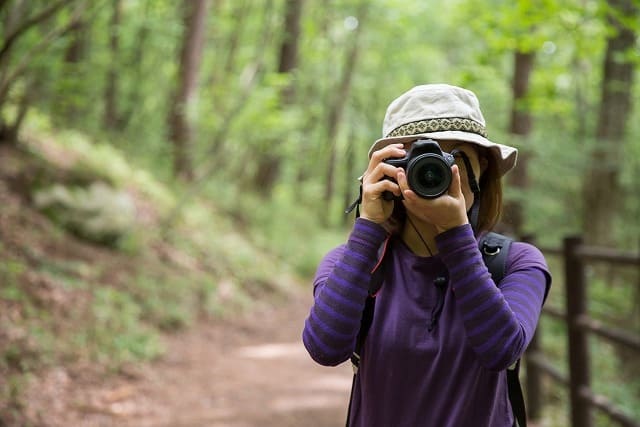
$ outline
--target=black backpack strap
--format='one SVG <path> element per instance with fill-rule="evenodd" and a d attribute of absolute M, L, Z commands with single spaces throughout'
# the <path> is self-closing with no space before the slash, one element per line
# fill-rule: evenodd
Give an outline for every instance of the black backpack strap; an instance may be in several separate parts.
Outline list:
<path fill-rule="evenodd" d="M 479 247 L 486 265 L 493 279 L 497 286 L 504 276 L 506 271 L 506 263 L 511 243 L 514 242 L 512 238 L 493 232 L 489 232 L 481 237 L 479 241 Z M 514 427 L 526 427 L 526 412 L 524 399 L 521 385 L 519 379 L 520 358 L 506 371 L 509 398 L 514 416 Z"/>
<path fill-rule="evenodd" d="M 351 358 L 352 363 L 354 370 L 355 375 L 359 367 L 360 355 L 365 339 L 373 320 L 375 301 L 375 296 L 380 289 L 383 283 L 385 270 L 384 265 L 384 261 L 388 245 L 390 240 L 390 236 L 388 236 L 378 250 L 378 261 L 371 273 L 371 281 L 370 279 L 368 294 L 362 316 L 360 329 L 356 338 L 355 346 Z"/>
<path fill-rule="evenodd" d="M 506 267 L 506 263 L 511 243 L 514 242 L 512 238 L 493 232 L 489 232 L 481 237 L 478 243 L 484 261 L 496 285 L 501 281 L 505 274 Z"/>
<path fill-rule="evenodd" d="M 519 378 L 520 363 L 520 359 L 518 359 L 515 364 L 507 369 L 507 381 L 509 398 L 514 416 L 514 427 L 527 427 L 527 421 L 525 403 Z"/>
<path fill-rule="evenodd" d="M 352 367 L 354 372 L 348 409 L 346 422 L 346 426 L 348 427 L 350 419 L 351 410 L 355 388 L 356 377 L 359 367 L 361 354 L 365 339 L 373 320 L 375 301 L 375 296 L 382 286 L 384 278 L 385 268 L 384 262 L 387 249 L 390 240 L 390 236 L 388 236 L 378 250 L 378 261 L 371 273 L 371 279 L 369 285 L 368 295 L 365 302 L 365 306 L 363 310 L 360 329 L 357 335 L 354 350 L 351 356 Z"/>

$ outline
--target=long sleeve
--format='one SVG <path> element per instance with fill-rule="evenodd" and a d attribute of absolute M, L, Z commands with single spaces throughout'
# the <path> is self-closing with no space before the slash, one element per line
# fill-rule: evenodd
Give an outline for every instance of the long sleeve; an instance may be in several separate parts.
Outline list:
<path fill-rule="evenodd" d="M 381 226 L 360 218 L 355 221 L 354 227 L 346 243 L 327 254 L 320 264 L 314 282 L 314 303 L 306 320 L 302 336 L 303 342 L 311 357 L 320 364 L 334 366 L 347 360 L 351 355 L 359 328 L 366 298 L 372 270 L 376 263 L 378 250 L 386 236 L 386 231 Z"/>
<path fill-rule="evenodd" d="M 468 341 L 484 366 L 489 369 L 500 370 L 507 368 L 521 356 L 531 340 L 537 324 L 550 279 L 542 254 L 533 246 L 522 243 L 513 243 L 527 246 L 514 257 L 510 255 L 505 276 L 497 286 L 493 281 L 483 260 L 471 228 L 467 225 L 450 230 L 437 236 L 436 241 L 443 261 L 450 273 L 451 288 L 461 313 Z"/>

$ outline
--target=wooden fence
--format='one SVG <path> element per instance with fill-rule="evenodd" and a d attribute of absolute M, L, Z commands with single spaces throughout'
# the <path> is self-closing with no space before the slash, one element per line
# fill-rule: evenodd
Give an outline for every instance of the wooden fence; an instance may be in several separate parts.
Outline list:
<path fill-rule="evenodd" d="M 580 237 L 565 238 L 562 249 L 540 248 L 547 255 L 557 255 L 563 258 L 566 301 L 566 312 L 552 307 L 544 307 L 543 316 L 550 316 L 565 323 L 567 327 L 568 363 L 568 376 L 546 357 L 541 348 L 539 335 L 543 332 L 539 328 L 528 349 L 525 358 L 527 372 L 526 381 L 527 406 L 529 418 L 534 421 L 540 419 L 542 406 L 542 392 L 541 381 L 543 375 L 548 375 L 556 382 L 568 389 L 570 408 L 570 427 L 593 427 L 593 408 L 601 411 L 620 425 L 626 427 L 640 427 L 640 422 L 624 412 L 607 397 L 595 394 L 590 385 L 591 373 L 591 364 L 588 339 L 591 334 L 615 344 L 628 347 L 640 357 L 640 335 L 621 329 L 608 326 L 590 317 L 587 310 L 588 288 L 586 266 L 595 263 L 604 263 L 617 266 L 636 266 L 640 268 L 640 256 L 609 249 L 585 246 Z"/>

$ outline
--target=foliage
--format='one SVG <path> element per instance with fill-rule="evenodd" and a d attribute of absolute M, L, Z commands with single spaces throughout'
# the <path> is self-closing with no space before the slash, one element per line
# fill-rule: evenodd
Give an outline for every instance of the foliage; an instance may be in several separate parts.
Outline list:
<path fill-rule="evenodd" d="M 191 198 L 176 219 L 171 229 L 160 232 L 159 225 L 164 215 L 170 211 L 162 202 L 178 200 L 178 194 L 122 158 L 118 150 L 111 148 L 111 154 L 123 162 L 109 181 L 113 183 L 125 182 L 127 191 L 138 196 L 136 214 L 132 227 L 121 230 L 126 240 L 114 248 L 105 248 L 83 240 L 73 239 L 69 234 L 43 218 L 27 200 L 36 198 L 39 188 L 26 185 L 39 169 L 49 170 L 48 182 L 52 188 L 63 188 L 60 183 L 74 175 L 72 163 L 64 163 L 69 169 L 61 168 L 59 153 L 65 153 L 70 160 L 76 157 L 53 133 L 41 139 L 31 140 L 15 152 L 4 151 L 0 163 L 4 175 L 0 183 L 0 203 L 8 207 L 0 217 L 0 274 L 4 278 L 0 290 L 0 378 L 0 420 L 9 422 L 5 415 L 18 414 L 23 404 L 21 397 L 29 376 L 48 366 L 87 360 L 109 371 L 118 370 L 132 363 L 155 358 L 163 351 L 161 334 L 186 328 L 202 317 L 221 317 L 234 314 L 264 298 L 286 293 L 296 280 L 287 265 L 256 248 L 229 220 L 201 198 Z M 87 161 L 81 174 L 85 182 L 104 182 L 105 168 L 92 169 Z M 34 192 L 22 202 L 16 197 L 7 199 L 7 181 Z M 93 200 L 81 192 L 67 195 L 79 203 L 106 202 L 102 196 Z M 148 184 L 157 190 L 149 192 L 138 186 Z M 69 222 L 74 218 L 67 213 L 60 218 Z M 140 217 L 140 205 L 148 212 Z M 96 215 L 88 215 L 88 219 L 96 220 Z"/>
<path fill-rule="evenodd" d="M 85 188 L 70 188 L 57 184 L 49 188 L 39 190 L 33 194 L 35 206 L 44 212 L 56 222 L 79 236 L 91 241 L 111 245 L 115 244 L 122 238 L 133 231 L 135 223 L 135 208 L 129 195 L 123 192 L 117 192 L 103 183 L 97 182 Z"/>
<path fill-rule="evenodd" d="M 273 253 L 293 268 L 295 272 L 303 277 L 309 277 L 314 274 L 319 259 L 331 248 L 342 242 L 345 238 L 343 230 L 326 230 L 322 233 L 318 233 L 318 226 L 319 218 L 315 217 L 308 205 L 308 197 L 298 199 L 279 188 L 270 200 L 265 200 L 258 196 L 236 198 L 232 196 L 236 190 L 233 186 L 226 189 L 229 193 L 218 194 L 221 198 L 218 203 L 223 210 L 240 222 L 248 224 L 248 233 L 251 237 L 251 244 L 261 249 L 267 253 Z M 280 275 L 271 265 L 263 265 L 261 270 L 265 272 L 265 277 Z M 219 249 L 238 253 L 242 252 L 227 244 Z M 262 263 L 261 259 L 248 260 L 252 263 Z"/>
<path fill-rule="evenodd" d="M 325 141 L 328 109 L 344 65 L 340 58 L 354 33 L 345 23 L 358 12 L 358 2 L 345 0 L 330 5 L 305 3 L 301 23 L 300 64 L 294 75 L 275 75 L 275 53 L 266 49 L 278 43 L 282 3 L 271 9 L 266 1 L 243 3 L 222 2 L 210 8 L 208 45 L 203 59 L 199 101 L 191 116 L 198 129 L 194 149 L 200 187 L 230 179 L 243 181 L 242 192 L 254 192 L 255 156 L 275 150 L 285 163 L 279 181 L 286 192 L 309 198 L 309 208 L 320 216 L 329 215 L 333 225 L 344 223 L 340 212 L 345 194 L 354 192 L 356 173 L 343 167 L 348 147 L 356 153 L 355 171 L 364 170 L 366 159 L 361 155 L 378 135 L 386 103 L 411 85 L 431 81 L 448 81 L 470 87 L 480 95 L 493 139 L 511 143 L 512 137 L 505 132 L 509 112 L 511 52 L 518 49 L 537 53 L 531 92 L 524 107 L 533 111 L 535 123 L 531 141 L 516 141 L 523 151 L 533 152 L 531 212 L 528 216 L 530 232 L 543 232 L 545 239 L 556 240 L 568 227 L 553 228 L 559 231 L 550 236 L 548 223 L 537 220 L 546 216 L 582 218 L 572 209 L 538 199 L 560 200 L 568 196 L 578 200 L 582 177 L 574 165 L 583 166 L 586 152 L 597 143 L 588 137 L 593 134 L 598 97 L 597 85 L 607 29 L 602 1 L 588 2 L 544 0 L 513 3 L 460 0 L 439 4 L 431 2 L 416 4 L 386 0 L 371 2 L 361 24 L 365 32 L 341 130 L 336 141 Z M 175 61 L 182 29 L 175 5 L 165 1 L 122 2 L 122 15 L 118 30 L 119 51 L 110 50 L 112 9 L 104 4 L 86 9 L 84 33 L 71 33 L 52 42 L 48 49 L 29 62 L 29 73 L 39 77 L 41 96 L 32 105 L 51 116 L 54 123 L 81 128 L 94 134 L 99 133 L 105 106 L 96 101 L 104 93 L 109 67 L 118 67 L 118 104 L 122 127 L 108 139 L 165 179 L 171 174 L 171 151 L 165 139 L 167 107 L 177 67 Z M 327 205 L 322 196 L 330 145 L 337 147 L 337 189 Z M 637 210 L 634 202 L 626 199 L 616 227 L 616 235 L 625 236 Z M 547 184 L 548 174 L 539 174 L 549 165 L 572 175 L 570 187 Z M 86 46 L 80 61 L 68 63 L 63 54 L 75 37 L 82 37 Z M 623 187 L 631 188 L 636 168 L 627 155 L 621 167 Z M 280 90 L 291 83 L 296 87 L 296 102 L 284 106 L 279 99 Z M 19 53 L 35 42 L 37 30 L 28 31 L 13 50 Z M 58 21 L 62 24 L 76 11 L 71 5 L 61 10 Z M 637 131 L 631 126 L 627 147 L 632 153 L 637 147 L 632 136 Z M 103 166 L 118 168 L 118 162 L 102 162 Z M 66 103 L 74 106 L 72 116 L 67 115 Z M 256 46 L 253 37 L 256 33 L 264 36 Z M 526 196 L 509 193 L 510 199 Z M 6 115 L 11 103 L 2 106 Z M 549 153 L 557 155 L 552 165 Z M 296 189 L 305 186 L 304 195 Z"/>
<path fill-rule="evenodd" d="M 93 357 L 100 362 L 115 367 L 120 366 L 124 363 L 140 360 L 150 359 L 160 353 L 160 348 L 157 335 L 150 330 L 141 320 L 141 308 L 131 296 L 126 292 L 107 287 L 96 287 L 93 292 L 91 311 L 93 318 L 89 321 L 87 330 L 80 333 L 75 337 L 76 344 L 80 347 L 88 348 Z"/>
<path fill-rule="evenodd" d="M 273 281 L 283 273 L 310 276 L 324 251 L 344 240 L 351 219 L 343 214 L 344 206 L 357 195 L 357 178 L 366 167 L 368 146 L 380 135 L 381 122 L 388 102 L 413 85 L 428 82 L 447 82 L 465 86 L 478 93 L 492 140 L 516 146 L 530 157 L 528 190 L 506 189 L 506 199 L 524 202 L 527 229 L 543 245 L 559 245 L 563 236 L 585 231 L 583 179 L 591 153 L 600 142 L 595 137 L 601 93 L 603 57 L 612 28 L 606 17 L 612 6 L 603 0 L 531 0 L 514 2 L 466 0 L 411 2 L 399 0 L 304 2 L 297 68 L 290 74 L 277 73 L 286 2 L 269 0 L 212 2 L 196 100 L 188 114 L 195 131 L 191 145 L 195 180 L 181 183 L 173 175 L 173 147 L 169 144 L 167 117 L 176 88 L 183 23 L 179 3 L 162 0 L 95 2 L 76 0 L 49 2 L 38 0 L 21 10 L 19 1 L 0 2 L 0 29 L 7 39 L 17 23 L 25 23 L 53 5 L 56 12 L 28 27 L 0 55 L 0 146 L 7 143 L 23 112 L 27 112 L 17 140 L 31 154 L 23 197 L 56 192 L 68 205 L 81 206 L 93 196 L 100 203 L 90 218 L 115 206 L 106 199 L 128 195 L 136 211 L 107 240 L 118 240 L 114 253 L 137 258 L 160 247 L 189 281 L 164 269 L 130 272 L 130 291 L 108 287 L 86 262 L 56 260 L 39 264 L 38 273 L 67 289 L 83 290 L 92 296 L 91 309 L 109 316 L 122 309 L 124 318 L 113 326 L 123 331 L 123 342 L 109 342 L 104 335 L 112 324 L 97 318 L 94 331 L 78 333 L 79 342 L 96 339 L 120 360 L 153 356 L 159 349 L 150 329 L 131 326 L 140 322 L 169 330 L 190 324 L 194 307 L 217 314 L 230 294 L 240 307 L 265 290 L 279 288 Z M 640 200 L 634 196 L 640 177 L 640 110 L 633 108 L 617 164 L 623 196 L 610 229 L 617 247 L 637 250 L 640 239 Z M 512 99 L 513 54 L 516 49 L 536 55 L 528 96 L 517 106 L 531 113 L 534 127 L 526 139 L 508 133 Z M 19 284 L 24 261 L 3 255 L 0 264 L 12 280 L 2 287 L 2 301 L 32 301 Z M 272 157 L 280 160 L 275 187 L 266 189 L 259 177 L 261 162 Z M 623 301 L 638 308 L 638 297 L 616 293 L 596 292 L 603 311 Z M 356 64 L 347 93 L 339 92 L 357 29 L 359 35 Z M 114 95 L 117 126 L 105 126 L 106 95 Z M 73 209 L 55 214 L 63 225 L 79 230 Z M 337 122 L 330 124 L 336 99 L 345 99 L 345 107 Z M 638 16 L 621 16 L 624 24 L 639 32 Z M 621 56 L 637 64 L 638 46 Z M 333 166 L 335 187 L 327 197 L 328 177 Z M 552 336 L 558 341 L 564 332 L 551 324 Z M 113 26 L 114 8 L 120 4 L 120 21 Z M 109 189 L 104 193 L 91 192 L 98 182 Z M 286 101 L 282 93 L 293 87 L 293 100 Z M 557 342 L 549 344 L 553 354 L 561 354 Z M 335 137 L 329 138 L 329 125 L 336 125 Z M 636 86 L 628 88 L 637 100 Z M 117 84 L 109 86 L 113 74 Z"/>

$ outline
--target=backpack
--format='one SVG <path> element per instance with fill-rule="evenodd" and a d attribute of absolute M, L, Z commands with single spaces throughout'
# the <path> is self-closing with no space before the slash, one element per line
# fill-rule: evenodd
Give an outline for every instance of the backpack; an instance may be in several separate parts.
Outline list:
<path fill-rule="evenodd" d="M 348 427 L 350 418 L 357 371 L 359 366 L 361 352 L 367 334 L 373 320 L 376 293 L 380 290 L 384 276 L 384 266 L 383 262 L 390 238 L 387 238 L 380 248 L 378 255 L 378 261 L 372 272 L 368 295 L 362 315 L 361 326 L 356 339 L 356 344 L 351 359 L 354 371 L 351 393 L 347 415 L 346 426 Z M 504 276 L 509 249 L 514 239 L 494 232 L 489 232 L 481 237 L 478 243 L 485 263 L 495 283 L 498 284 Z M 520 358 L 512 366 L 507 369 L 507 379 L 508 393 L 514 416 L 514 427 L 526 427 L 526 415 L 524 399 L 519 379 Z M 444 277 L 436 279 L 435 284 L 440 291 L 439 298 L 432 312 L 432 317 L 429 329 L 435 327 L 436 323 L 444 302 L 444 289 L 448 280 Z"/>

